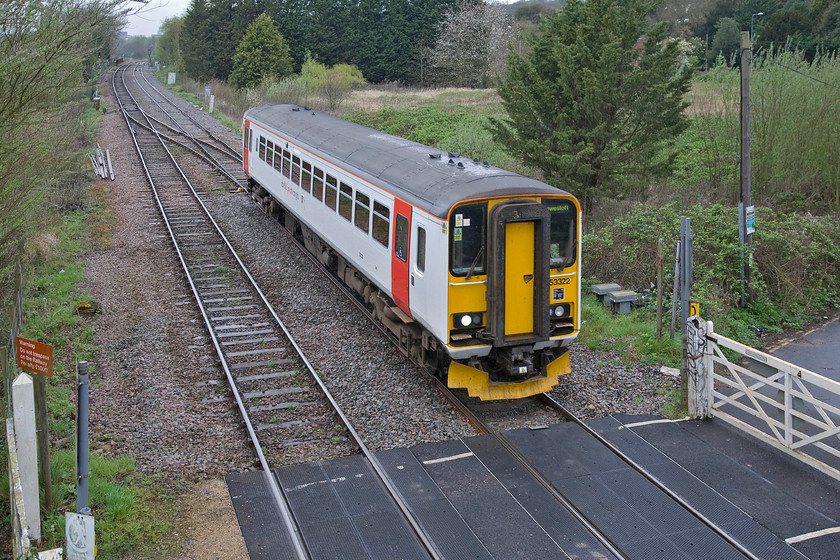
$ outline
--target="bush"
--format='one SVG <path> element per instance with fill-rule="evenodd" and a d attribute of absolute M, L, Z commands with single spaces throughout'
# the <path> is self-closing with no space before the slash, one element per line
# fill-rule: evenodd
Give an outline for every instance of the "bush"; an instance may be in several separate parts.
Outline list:
<path fill-rule="evenodd" d="M 679 232 L 680 214 L 690 216 L 694 245 L 694 278 L 692 298 L 701 302 L 704 316 L 715 321 L 717 330 L 731 328 L 744 334 L 756 326 L 773 329 L 799 325 L 808 318 L 820 313 L 826 306 L 837 305 L 840 279 L 840 232 L 833 217 L 819 217 L 800 213 L 782 214 L 761 206 L 756 211 L 756 232 L 753 237 L 749 309 L 737 309 L 741 288 L 741 245 L 738 240 L 738 208 L 719 205 L 697 206 L 682 211 L 673 203 L 662 207 L 641 204 L 596 232 L 583 234 L 584 271 L 587 276 L 618 283 L 637 290 L 646 289 L 656 281 L 656 248 L 659 237 L 665 240 L 665 289 L 669 291 L 673 285 L 674 255 Z M 745 248 L 749 259 L 750 248 Z"/>

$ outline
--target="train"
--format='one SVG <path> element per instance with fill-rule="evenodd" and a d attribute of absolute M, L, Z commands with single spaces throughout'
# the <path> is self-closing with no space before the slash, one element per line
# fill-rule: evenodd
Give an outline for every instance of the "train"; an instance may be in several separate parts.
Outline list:
<path fill-rule="evenodd" d="M 460 388 L 482 400 L 517 399 L 548 391 L 559 383 L 559 377 L 570 372 L 569 349 L 581 326 L 581 208 L 574 195 L 534 179 L 492 166 L 487 162 L 432 148 L 298 105 L 274 102 L 249 109 L 242 118 L 243 164 L 251 197 L 295 236 L 333 274 L 350 287 L 395 338 L 401 351 L 423 366 L 434 370 L 452 388 Z"/>

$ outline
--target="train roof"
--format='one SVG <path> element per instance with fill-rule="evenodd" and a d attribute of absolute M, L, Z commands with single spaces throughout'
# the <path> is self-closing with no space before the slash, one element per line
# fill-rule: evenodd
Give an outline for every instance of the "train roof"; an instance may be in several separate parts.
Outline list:
<path fill-rule="evenodd" d="M 266 104 L 248 110 L 243 117 L 291 141 L 312 148 L 315 154 L 376 185 L 440 218 L 446 218 L 452 206 L 461 201 L 493 196 L 519 196 L 568 193 L 544 183 L 527 177 L 452 154 L 443 153 L 439 150 L 328 115 L 292 104 Z"/>

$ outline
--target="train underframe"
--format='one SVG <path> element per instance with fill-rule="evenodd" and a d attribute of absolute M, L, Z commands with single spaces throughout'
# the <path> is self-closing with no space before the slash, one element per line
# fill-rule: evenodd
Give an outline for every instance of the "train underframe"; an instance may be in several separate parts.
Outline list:
<path fill-rule="evenodd" d="M 568 347 L 553 347 L 534 352 L 524 348 L 520 349 L 494 348 L 488 356 L 471 358 L 463 363 L 452 360 L 436 337 L 397 307 L 395 303 L 363 274 L 328 245 L 313 231 L 300 221 L 259 184 L 249 179 L 250 193 L 254 200 L 297 239 L 302 242 L 308 251 L 332 274 L 348 286 L 367 307 L 375 319 L 387 329 L 397 341 L 401 352 L 423 367 L 430 369 L 440 378 L 446 380 L 449 388 L 465 388 L 471 396 L 487 400 L 520 398 L 548 391 L 556 384 L 558 376 L 570 372 Z M 544 372 L 521 379 L 510 378 L 511 365 L 514 360 L 522 361 L 523 357 L 533 363 L 531 371 Z"/>

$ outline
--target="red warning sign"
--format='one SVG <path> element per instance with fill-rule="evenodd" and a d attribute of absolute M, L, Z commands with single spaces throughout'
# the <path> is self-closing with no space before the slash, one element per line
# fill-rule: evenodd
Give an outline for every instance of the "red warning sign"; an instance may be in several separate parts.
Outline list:
<path fill-rule="evenodd" d="M 53 347 L 50 345 L 17 337 L 17 364 L 19 368 L 27 371 L 49 377 L 53 377 Z"/>

